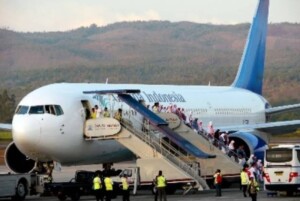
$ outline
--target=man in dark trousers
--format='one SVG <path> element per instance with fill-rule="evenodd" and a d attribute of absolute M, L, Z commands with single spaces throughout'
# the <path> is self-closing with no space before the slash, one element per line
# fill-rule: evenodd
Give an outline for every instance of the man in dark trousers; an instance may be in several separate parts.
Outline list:
<path fill-rule="evenodd" d="M 163 198 L 165 200 L 163 201 L 167 201 L 166 194 L 166 190 L 165 190 L 167 182 L 166 183 L 166 178 L 162 175 L 162 171 L 160 170 L 156 178 L 156 182 L 154 183 L 156 183 L 157 193 L 158 196 L 160 201 L 162 201 Z"/>
<path fill-rule="evenodd" d="M 97 201 L 101 201 L 99 200 L 103 201 L 103 187 L 100 176 L 100 172 L 98 170 L 95 175 L 96 175 L 93 180 L 93 187 L 96 198 Z"/>
<path fill-rule="evenodd" d="M 220 196 L 222 196 L 221 189 L 222 179 L 221 170 L 219 169 L 217 169 L 214 175 L 214 183 L 216 190 L 216 196 L 222 197 Z"/>
<path fill-rule="evenodd" d="M 130 194 L 129 185 L 128 178 L 126 174 L 124 174 L 121 178 L 122 185 L 121 183 L 122 191 L 122 196 L 123 194 L 122 199 L 124 201 L 130 201 Z"/>

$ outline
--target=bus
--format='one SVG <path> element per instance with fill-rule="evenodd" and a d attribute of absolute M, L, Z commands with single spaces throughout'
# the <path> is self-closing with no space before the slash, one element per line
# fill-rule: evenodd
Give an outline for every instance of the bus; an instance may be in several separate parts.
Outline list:
<path fill-rule="evenodd" d="M 289 195 L 293 195 L 294 192 L 300 191 L 300 145 L 279 145 L 274 147 L 273 147 L 266 150 L 264 156 L 264 186 L 266 190 L 275 191 L 285 191 Z"/>

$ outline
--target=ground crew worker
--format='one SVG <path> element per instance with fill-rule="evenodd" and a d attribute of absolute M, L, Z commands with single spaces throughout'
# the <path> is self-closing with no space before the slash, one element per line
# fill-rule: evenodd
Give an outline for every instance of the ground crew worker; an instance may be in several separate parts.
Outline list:
<path fill-rule="evenodd" d="M 246 192 L 247 192 L 247 188 L 249 183 L 249 179 L 248 174 L 246 167 L 245 166 L 242 170 L 241 174 L 240 172 L 241 185 L 244 197 L 247 197 Z"/>
<path fill-rule="evenodd" d="M 222 179 L 221 170 L 219 169 L 217 169 L 214 175 L 214 183 L 216 190 L 216 196 L 222 197 L 220 196 L 222 196 L 221 189 Z"/>
<path fill-rule="evenodd" d="M 106 201 L 111 201 L 111 200 L 113 193 L 113 182 L 109 176 L 106 176 L 104 180 L 105 188 Z"/>
<path fill-rule="evenodd" d="M 107 107 L 104 108 L 103 117 L 108 118 L 110 117 L 110 114 L 107 108 Z"/>
<path fill-rule="evenodd" d="M 256 201 L 257 199 L 257 192 L 259 191 L 259 187 L 257 182 L 256 181 L 253 176 L 250 176 L 250 181 L 248 187 L 248 191 L 249 195 L 252 199 L 252 201 Z"/>
<path fill-rule="evenodd" d="M 166 189 L 165 191 L 166 185 L 166 178 L 162 175 L 162 171 L 160 170 L 157 177 L 156 178 L 156 184 L 159 200 L 162 201 L 162 197 L 164 200 L 164 201 L 168 200 L 166 198 Z"/>
<path fill-rule="evenodd" d="M 96 198 L 97 201 L 101 200 L 102 201 L 103 201 L 102 183 L 100 178 L 100 174 L 97 170 L 96 175 L 93 180 L 93 188 Z"/>
<path fill-rule="evenodd" d="M 122 110 L 120 107 L 117 112 L 114 114 L 114 118 L 118 120 L 118 121 L 122 121 Z"/>
<path fill-rule="evenodd" d="M 124 174 L 121 178 L 122 185 L 122 189 L 123 201 L 130 201 L 130 194 L 129 185 L 128 178 L 126 174 Z"/>

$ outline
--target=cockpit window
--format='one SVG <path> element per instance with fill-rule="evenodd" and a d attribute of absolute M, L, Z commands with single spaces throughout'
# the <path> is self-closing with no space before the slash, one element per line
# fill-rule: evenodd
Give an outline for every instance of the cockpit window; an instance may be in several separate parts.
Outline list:
<path fill-rule="evenodd" d="M 44 114 L 44 106 L 40 105 L 42 106 L 31 106 L 29 112 L 29 114 Z"/>
<path fill-rule="evenodd" d="M 63 115 L 63 112 L 62 108 L 58 105 L 45 105 L 45 109 L 46 113 L 58 116 Z"/>
<path fill-rule="evenodd" d="M 29 107 L 27 106 L 23 106 L 21 105 L 17 108 L 16 113 L 17 114 L 26 114 L 28 111 Z"/>
<path fill-rule="evenodd" d="M 64 114 L 62 109 L 61 106 L 57 105 L 54 105 L 54 106 L 56 113 L 57 116 L 62 115 Z"/>

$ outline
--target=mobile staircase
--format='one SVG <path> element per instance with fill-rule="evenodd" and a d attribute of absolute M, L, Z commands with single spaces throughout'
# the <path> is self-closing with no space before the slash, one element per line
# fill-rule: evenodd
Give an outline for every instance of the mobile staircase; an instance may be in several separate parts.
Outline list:
<path fill-rule="evenodd" d="M 207 154 L 168 127 L 168 123 L 164 120 L 141 104 L 129 95 L 129 93 L 138 93 L 140 90 L 115 90 L 111 91 L 99 91 L 83 92 L 86 93 L 109 94 L 117 94 L 119 99 L 128 104 L 133 109 L 142 115 L 143 121 L 139 122 L 133 122 L 133 119 L 124 119 L 120 123 L 116 120 L 112 118 L 104 118 L 99 120 L 109 122 L 112 131 L 107 134 L 103 135 L 99 132 L 90 134 L 88 130 L 96 130 L 89 128 L 94 124 L 93 121 L 100 121 L 93 119 L 87 121 L 85 135 L 86 133 L 86 140 L 91 140 L 114 139 L 118 141 L 138 156 L 137 165 L 147 164 L 147 168 L 155 170 L 157 172 L 162 169 L 164 170 L 164 174 L 167 178 L 171 178 L 181 180 L 185 178 L 196 183 L 193 187 L 199 190 L 205 190 L 209 189 L 206 180 L 201 175 L 201 168 L 197 159 L 201 158 L 205 159 L 210 158 L 214 158 L 215 156 L 211 154 Z M 133 125 L 139 123 L 141 126 L 145 121 L 149 122 L 154 129 L 155 130 L 148 130 L 143 128 L 143 126 L 137 127 Z M 162 135 L 167 137 L 170 140 L 165 140 L 161 137 Z M 148 166 L 152 163 L 152 167 Z M 173 147 L 175 143 L 177 146 Z"/>

